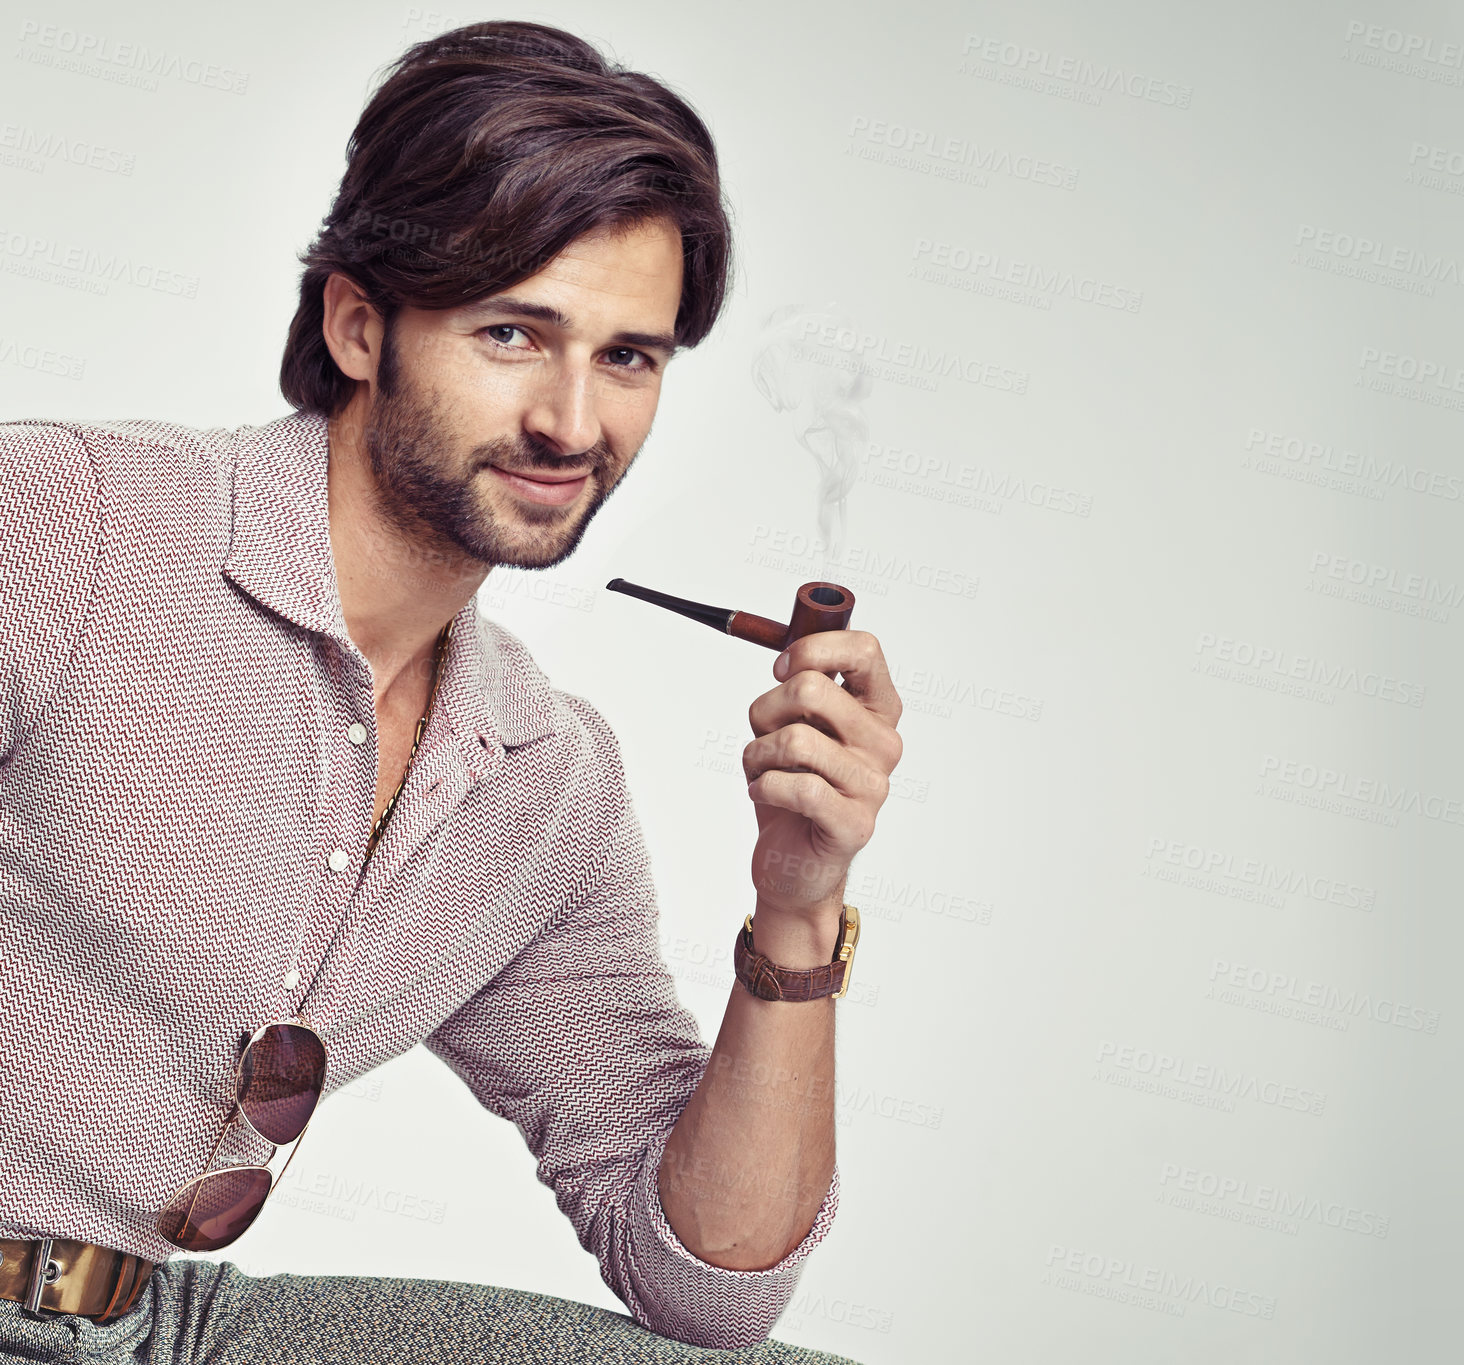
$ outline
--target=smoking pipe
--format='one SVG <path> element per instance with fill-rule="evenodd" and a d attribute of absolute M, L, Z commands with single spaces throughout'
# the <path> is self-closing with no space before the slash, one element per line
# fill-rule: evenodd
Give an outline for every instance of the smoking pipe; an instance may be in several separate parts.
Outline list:
<path fill-rule="evenodd" d="M 740 639 L 780 651 L 796 639 L 815 632 L 847 628 L 855 601 L 854 594 L 847 588 L 831 582 L 819 581 L 805 583 L 798 589 L 790 620 L 786 624 L 744 611 L 720 608 L 676 597 L 615 577 L 605 587 L 668 609 Z"/>

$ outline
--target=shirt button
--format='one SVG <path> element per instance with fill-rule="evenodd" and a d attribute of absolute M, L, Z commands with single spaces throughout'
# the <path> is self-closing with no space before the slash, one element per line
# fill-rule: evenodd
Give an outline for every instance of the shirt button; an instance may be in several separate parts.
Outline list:
<path fill-rule="evenodd" d="M 301 979 L 299 971 L 295 969 L 292 969 L 283 976 L 283 983 L 286 989 L 292 990 L 297 987 Z"/>
<path fill-rule="evenodd" d="M 349 858 L 344 850 L 337 848 L 330 853 L 327 860 L 331 870 L 339 872 L 343 870 L 348 866 Z"/>
<path fill-rule="evenodd" d="M 369 736 L 367 728 L 361 722 L 355 722 L 349 728 L 347 734 L 349 739 L 353 744 L 360 745 L 364 744 Z"/>

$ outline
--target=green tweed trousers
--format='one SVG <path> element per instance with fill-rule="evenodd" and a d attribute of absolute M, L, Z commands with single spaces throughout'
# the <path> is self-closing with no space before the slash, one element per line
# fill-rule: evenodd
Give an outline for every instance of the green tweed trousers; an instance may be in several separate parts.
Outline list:
<path fill-rule="evenodd" d="M 280 1274 L 252 1278 L 232 1263 L 174 1258 L 156 1265 L 147 1287 L 128 1313 L 102 1325 L 74 1313 L 33 1320 L 16 1302 L 0 1299 L 0 1362 L 95 1362 L 99 1365 L 469 1365 L 670 1365 L 674 1362 L 720 1362 L 724 1365 L 855 1365 L 846 1358 L 768 1341 L 757 1346 L 725 1351 L 688 1346 L 644 1330 L 625 1315 L 568 1300 L 465 1282 L 407 1278 Z"/>

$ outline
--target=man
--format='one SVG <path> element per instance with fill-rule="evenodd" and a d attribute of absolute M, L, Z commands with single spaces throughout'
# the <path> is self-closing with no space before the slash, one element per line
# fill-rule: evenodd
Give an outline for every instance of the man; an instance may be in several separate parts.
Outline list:
<path fill-rule="evenodd" d="M 834 1213 L 833 1014 L 848 862 L 868 841 L 899 755 L 899 703 L 875 637 L 847 630 L 796 640 L 750 711 L 744 767 L 756 817 L 751 934 L 739 937 L 739 978 L 709 1054 L 658 956 L 654 886 L 612 731 L 590 702 L 551 687 L 518 638 L 477 614 L 475 592 L 495 564 L 548 567 L 568 557 L 649 434 L 667 362 L 709 332 L 722 303 L 731 251 L 711 139 L 688 105 L 647 77 L 610 67 L 580 39 L 537 24 L 488 22 L 420 44 L 401 59 L 360 118 L 339 195 L 306 264 L 281 374 L 293 415 L 231 433 L 149 422 L 0 424 L 0 906 L 7 928 L 0 992 L 9 1053 L 0 1086 L 0 1353 L 231 1360 L 678 1360 L 764 1341 Z M 467 1283 L 356 1277 L 265 1277 L 174 1255 L 230 1245 L 262 1211 L 276 1147 L 297 1141 L 320 1097 L 422 1041 L 491 1109 L 518 1124 L 567 1218 L 632 1316 Z M 747 1362 L 828 1359 L 771 1343 L 738 1355 Z"/>

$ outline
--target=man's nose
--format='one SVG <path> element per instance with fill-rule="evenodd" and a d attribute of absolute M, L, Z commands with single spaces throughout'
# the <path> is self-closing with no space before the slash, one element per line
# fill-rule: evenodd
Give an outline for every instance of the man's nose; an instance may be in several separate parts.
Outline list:
<path fill-rule="evenodd" d="M 531 398 L 524 420 L 525 430 L 556 449 L 560 455 L 573 455 L 589 450 L 601 440 L 602 432 L 594 380 L 587 367 L 562 366 L 537 387 Z"/>

